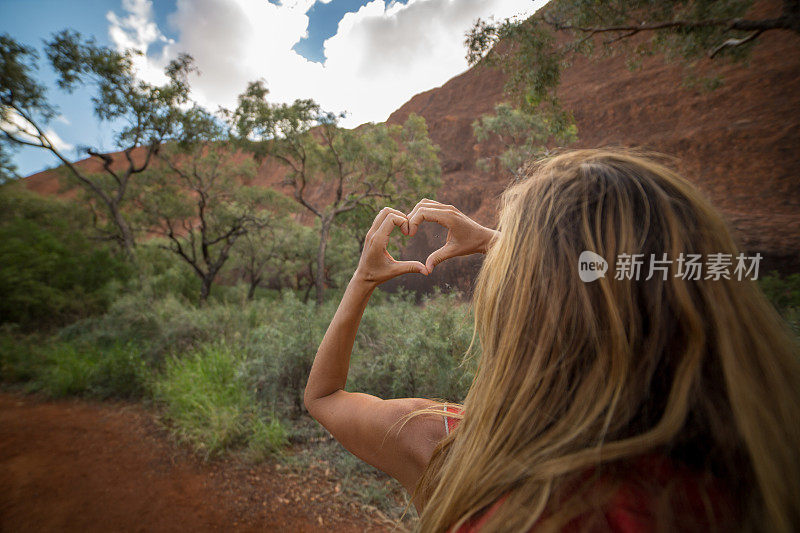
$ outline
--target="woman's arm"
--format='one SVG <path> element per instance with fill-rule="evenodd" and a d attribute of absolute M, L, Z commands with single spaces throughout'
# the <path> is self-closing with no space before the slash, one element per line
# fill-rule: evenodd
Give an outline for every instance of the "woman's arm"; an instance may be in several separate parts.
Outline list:
<path fill-rule="evenodd" d="M 383 400 L 374 396 L 344 391 L 349 365 L 350 356 L 358 326 L 372 291 L 382 282 L 405 273 L 428 273 L 428 267 L 417 261 L 395 261 L 385 249 L 391 232 L 396 225 L 405 233 L 409 233 L 409 220 L 402 212 L 385 207 L 377 216 L 367 235 L 361 259 L 319 348 L 310 373 L 304 396 L 305 404 L 310 414 L 326 428 L 341 444 L 355 455 L 397 479 L 407 490 L 412 491 L 428 462 L 435 447 L 445 434 L 445 426 L 441 417 L 429 416 L 412 417 L 406 424 L 401 423 L 406 415 L 423 408 L 437 406 L 435 401 L 417 398 Z"/>

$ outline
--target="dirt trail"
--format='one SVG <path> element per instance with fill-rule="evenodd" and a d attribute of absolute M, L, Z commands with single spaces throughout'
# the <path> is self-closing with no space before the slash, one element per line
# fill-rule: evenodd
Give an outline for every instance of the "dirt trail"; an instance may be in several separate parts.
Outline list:
<path fill-rule="evenodd" d="M 146 410 L 137 405 L 100 403 L 72 400 L 54 401 L 13 393 L 0 393 L 0 531 L 276 531 L 299 532 L 328 531 L 380 531 L 389 530 L 355 504 L 338 495 L 336 480 L 326 478 L 320 471 L 297 476 L 273 464 L 250 465 L 235 459 L 205 463 L 186 450 L 172 443 Z"/>

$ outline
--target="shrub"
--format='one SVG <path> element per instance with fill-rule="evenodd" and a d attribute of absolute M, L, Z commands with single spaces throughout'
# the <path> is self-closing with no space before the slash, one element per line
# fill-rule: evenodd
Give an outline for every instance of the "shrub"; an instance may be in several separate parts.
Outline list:
<path fill-rule="evenodd" d="M 249 400 L 246 388 L 237 377 L 238 361 L 232 352 L 222 345 L 204 347 L 193 354 L 182 359 L 176 357 L 167 361 L 165 372 L 155 380 L 154 397 L 164 406 L 164 414 L 178 436 L 209 456 L 241 440 L 245 433 Z"/>
<path fill-rule="evenodd" d="M 291 291 L 285 291 L 280 302 L 275 302 L 275 317 L 265 317 L 265 322 L 251 332 L 247 340 L 247 347 L 249 358 L 247 373 L 252 384 L 258 390 L 260 403 L 269 409 L 291 407 L 296 415 L 301 412 L 303 391 L 314 357 L 334 310 L 331 302 L 318 309 L 313 303 L 303 303 Z"/>
<path fill-rule="evenodd" d="M 116 344 L 104 349 L 89 345 L 75 345 L 68 343 L 55 343 L 46 348 L 44 369 L 35 380 L 37 387 L 54 396 L 81 395 L 103 398 L 129 398 L 141 396 L 144 391 L 145 369 L 140 353 L 128 345 Z"/>
<path fill-rule="evenodd" d="M 120 341 L 136 343 L 141 346 L 148 361 L 158 369 L 167 354 L 180 354 L 192 351 L 208 343 L 221 342 L 231 345 L 241 345 L 257 325 L 270 322 L 277 312 L 270 301 L 258 301 L 244 306 L 240 304 L 213 302 L 201 308 L 174 295 L 168 295 L 154 301 L 140 295 L 130 294 L 119 298 L 104 315 L 80 321 L 63 329 L 59 336 L 62 340 L 79 341 L 103 345 Z"/>
<path fill-rule="evenodd" d="M 471 382 L 474 371 L 471 360 L 463 361 L 472 336 L 472 322 L 468 307 L 461 299 L 460 294 L 436 295 L 423 300 L 422 305 L 414 305 L 410 295 L 392 297 L 385 304 L 367 308 L 357 336 L 351 367 L 351 379 L 353 388 L 383 397 L 427 397 L 459 401 L 463 399 Z"/>
<path fill-rule="evenodd" d="M 760 278 L 759 285 L 767 297 L 773 304 L 778 311 L 789 324 L 796 336 L 800 339 L 800 273 L 791 274 L 787 276 L 782 276 L 774 271 Z"/>
<path fill-rule="evenodd" d="M 39 348 L 40 340 L 36 337 L 20 336 L 16 328 L 5 327 L 0 330 L 0 381 L 11 383 L 30 381 L 36 377 L 41 370 L 42 362 L 42 354 Z"/>
<path fill-rule="evenodd" d="M 156 378 L 154 385 L 154 397 L 163 406 L 164 416 L 178 437 L 209 457 L 217 454 L 228 448 L 249 444 L 252 451 L 262 454 L 276 452 L 286 441 L 286 433 L 278 420 L 267 422 L 257 416 L 255 399 L 240 372 L 242 360 L 230 347 L 220 343 L 204 346 L 185 358 L 174 357 L 167 361 L 165 372 Z"/>
<path fill-rule="evenodd" d="M 0 323 L 16 323 L 29 330 L 64 324 L 84 316 L 101 313 L 107 306 L 115 289 L 129 274 L 129 267 L 107 248 L 89 240 L 80 229 L 88 223 L 86 213 L 73 204 L 55 199 L 42 197 L 14 184 L 0 186 L 0 264 L 4 265 L 0 271 Z"/>
<path fill-rule="evenodd" d="M 256 417 L 251 425 L 250 432 L 248 439 L 248 446 L 251 453 L 255 459 L 259 459 L 269 455 L 277 454 L 288 445 L 289 439 L 288 440 L 289 432 L 276 416 L 274 413 L 268 422 L 264 418 Z"/>

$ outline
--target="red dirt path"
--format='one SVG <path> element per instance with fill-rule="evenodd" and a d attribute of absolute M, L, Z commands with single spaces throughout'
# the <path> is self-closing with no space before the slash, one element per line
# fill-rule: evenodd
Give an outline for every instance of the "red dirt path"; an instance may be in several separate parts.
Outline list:
<path fill-rule="evenodd" d="M 273 463 L 251 465 L 235 458 L 204 463 L 188 450 L 174 444 L 146 410 L 136 405 L 120 403 L 113 404 L 73 400 L 49 401 L 33 396 L 0 392 L 0 531 L 277 531 L 300 532 L 325 531 L 383 531 L 391 529 L 339 494 L 336 480 L 327 478 L 321 470 L 296 475 Z"/>

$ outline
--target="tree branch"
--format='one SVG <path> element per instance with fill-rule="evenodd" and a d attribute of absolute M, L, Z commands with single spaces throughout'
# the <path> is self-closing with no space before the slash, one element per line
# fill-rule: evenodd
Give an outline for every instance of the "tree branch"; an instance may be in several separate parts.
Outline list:
<path fill-rule="evenodd" d="M 743 45 L 755 39 L 761 35 L 765 30 L 758 30 L 743 38 L 732 38 L 725 41 L 709 53 L 709 57 L 713 58 L 719 53 L 723 50 L 727 48 L 731 48 Z"/>

